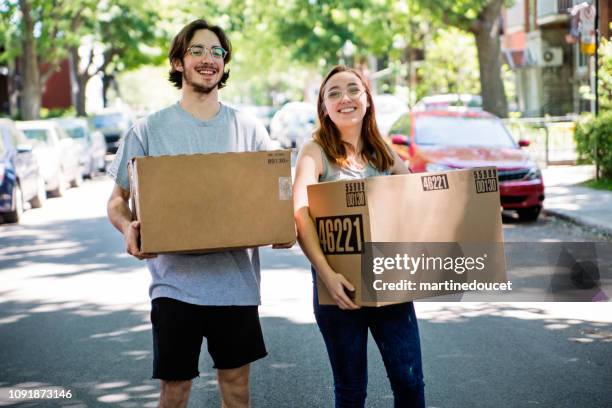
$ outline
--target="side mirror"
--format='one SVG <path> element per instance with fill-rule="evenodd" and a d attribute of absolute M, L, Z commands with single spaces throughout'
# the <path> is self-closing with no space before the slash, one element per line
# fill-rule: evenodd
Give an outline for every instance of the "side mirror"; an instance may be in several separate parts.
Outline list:
<path fill-rule="evenodd" d="M 407 136 L 401 135 L 397 135 L 397 134 L 391 136 L 391 140 L 392 144 L 405 146 L 409 146 L 410 144 L 409 138 Z"/>
<path fill-rule="evenodd" d="M 519 148 L 520 147 L 526 147 L 530 145 L 530 141 L 528 140 L 522 140 L 524 139 L 518 141 Z"/>
<path fill-rule="evenodd" d="M 32 151 L 32 146 L 30 145 L 19 145 L 15 147 L 18 154 L 29 153 L 33 152 Z"/>

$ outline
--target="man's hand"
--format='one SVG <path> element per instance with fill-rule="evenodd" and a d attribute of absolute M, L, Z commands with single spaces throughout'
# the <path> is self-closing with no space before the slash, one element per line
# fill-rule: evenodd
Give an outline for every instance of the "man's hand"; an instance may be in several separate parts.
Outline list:
<path fill-rule="evenodd" d="M 109 219 L 115 228 L 123 234 L 126 247 L 126 252 L 140 260 L 148 258 L 153 258 L 157 255 L 148 255 L 141 252 L 139 248 L 140 226 L 139 221 L 133 221 L 132 214 L 129 207 L 130 191 L 123 188 L 116 183 L 107 204 L 107 210 Z"/>
<path fill-rule="evenodd" d="M 273 244 L 272 248 L 275 249 L 287 249 L 292 248 L 296 241 L 295 240 L 293 241 L 288 243 L 278 244 Z"/>
<path fill-rule="evenodd" d="M 157 256 L 153 254 L 145 254 L 140 251 L 139 247 L 140 225 L 140 221 L 132 221 L 126 228 L 123 232 L 126 246 L 126 252 L 140 260 L 152 258 Z"/>

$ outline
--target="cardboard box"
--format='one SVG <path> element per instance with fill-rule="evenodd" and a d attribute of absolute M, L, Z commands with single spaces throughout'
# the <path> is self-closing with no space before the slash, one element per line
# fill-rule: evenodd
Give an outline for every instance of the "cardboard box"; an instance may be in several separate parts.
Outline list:
<path fill-rule="evenodd" d="M 294 242 L 295 238 L 291 184 L 291 150 L 183 155 L 134 158 L 130 164 L 130 187 L 132 199 L 132 209 L 141 224 L 141 250 L 146 253 L 197 253 Z"/>
<path fill-rule="evenodd" d="M 496 274 L 493 278 L 497 281 L 505 280 L 505 258 L 503 254 L 503 240 L 497 172 L 494 167 L 451 171 L 437 173 L 422 173 L 320 183 L 308 186 L 309 211 L 317 229 L 322 248 L 331 267 L 346 277 L 356 288 L 354 300 L 358 305 L 375 306 L 402 302 L 435 295 L 434 293 L 407 292 L 392 301 L 381 301 L 364 296 L 363 261 L 370 243 L 461 243 L 477 245 L 492 244 L 497 252 L 495 259 L 491 258 Z M 335 304 L 321 280 L 317 279 L 319 304 Z"/>

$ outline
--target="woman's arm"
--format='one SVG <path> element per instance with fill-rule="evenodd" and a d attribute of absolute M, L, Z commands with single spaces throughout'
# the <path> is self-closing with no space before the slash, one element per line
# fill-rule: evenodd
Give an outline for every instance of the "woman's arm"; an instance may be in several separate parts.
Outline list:
<path fill-rule="evenodd" d="M 310 216 L 309 212 L 307 190 L 308 185 L 318 183 L 318 177 L 322 172 L 323 164 L 320 149 L 313 141 L 304 145 L 300 151 L 297 160 L 293 189 L 294 205 L 294 213 L 297 230 L 298 241 L 304 253 L 314 267 L 318 275 L 326 286 L 332 298 L 341 309 L 355 309 L 359 308 L 350 299 L 345 292 L 345 288 L 354 292 L 354 286 L 343 276 L 332 269 L 328 263 L 321 249 L 314 222 Z"/>

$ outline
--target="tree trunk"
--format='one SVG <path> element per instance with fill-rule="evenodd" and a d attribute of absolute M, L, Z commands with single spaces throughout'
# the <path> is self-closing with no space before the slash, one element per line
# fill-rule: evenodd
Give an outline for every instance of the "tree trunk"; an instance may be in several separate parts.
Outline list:
<path fill-rule="evenodd" d="M 34 24 L 31 14 L 31 6 L 28 0 L 20 0 L 20 7 L 23 15 L 24 31 L 24 35 L 22 43 L 23 51 L 21 58 L 21 115 L 22 119 L 27 120 L 38 119 L 40 114 L 42 91 L 40 80 L 40 73 L 36 49 L 36 41 L 34 35 Z"/>
<path fill-rule="evenodd" d="M 87 83 L 91 77 L 88 73 L 86 68 L 85 72 L 80 72 L 79 67 L 81 64 L 81 60 L 78 51 L 78 47 L 75 46 L 70 48 L 73 64 L 72 62 L 73 75 L 76 80 L 77 88 L 75 91 L 75 108 L 77 116 L 87 116 L 86 107 L 86 89 Z"/>
<path fill-rule="evenodd" d="M 483 103 L 483 109 L 500 117 L 507 117 L 508 111 L 506 96 L 501 73 L 501 68 L 502 62 L 501 57 L 500 34 L 500 11 L 503 0 L 491 0 L 483 10 L 480 15 L 477 27 L 473 32 L 476 42 L 479 65 L 481 92 Z"/>
<path fill-rule="evenodd" d="M 112 79 L 112 77 L 111 76 L 106 74 L 107 73 L 103 73 L 102 82 L 102 91 L 103 103 L 103 107 L 108 107 L 109 100 L 108 99 L 108 91 L 110 87 Z"/>
<path fill-rule="evenodd" d="M 86 93 L 85 91 L 88 79 L 85 79 L 81 77 L 77 77 L 77 83 L 78 89 L 76 90 L 75 101 L 75 108 L 77 116 L 83 116 L 83 117 L 87 116 L 86 105 Z"/>

